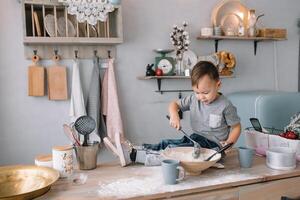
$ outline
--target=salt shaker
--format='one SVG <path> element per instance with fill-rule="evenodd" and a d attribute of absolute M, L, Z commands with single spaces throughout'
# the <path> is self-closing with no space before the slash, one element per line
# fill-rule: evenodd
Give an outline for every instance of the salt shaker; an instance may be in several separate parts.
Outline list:
<path fill-rule="evenodd" d="M 69 146 L 56 146 L 52 148 L 52 154 L 53 164 L 53 168 L 59 171 L 61 179 L 62 178 L 69 177 L 73 172 L 73 147 L 68 145 Z"/>

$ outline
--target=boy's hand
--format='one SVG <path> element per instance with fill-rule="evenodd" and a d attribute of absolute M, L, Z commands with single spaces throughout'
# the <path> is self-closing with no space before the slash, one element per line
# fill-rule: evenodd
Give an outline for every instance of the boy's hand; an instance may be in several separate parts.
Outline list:
<path fill-rule="evenodd" d="M 222 146 L 223 147 L 232 142 L 222 141 L 220 141 L 220 143 Z M 232 147 L 233 146 L 229 147 L 226 151 L 225 149 L 225 153 L 229 153 L 231 151 Z"/>
<path fill-rule="evenodd" d="M 222 146 L 223 147 L 228 144 L 226 141 L 220 141 L 220 143 Z"/>
<path fill-rule="evenodd" d="M 176 128 L 174 129 L 180 130 L 181 126 L 180 125 L 180 119 L 178 115 L 178 114 L 174 115 L 171 115 L 170 119 L 170 123 L 171 127 Z"/>

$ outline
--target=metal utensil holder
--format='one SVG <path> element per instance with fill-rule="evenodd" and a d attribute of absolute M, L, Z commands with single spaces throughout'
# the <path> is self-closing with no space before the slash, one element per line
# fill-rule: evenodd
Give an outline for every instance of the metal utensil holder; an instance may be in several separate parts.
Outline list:
<path fill-rule="evenodd" d="M 88 143 L 88 146 L 76 146 L 74 147 L 75 151 L 75 153 L 79 169 L 82 170 L 88 170 L 95 169 L 97 166 L 97 157 L 99 149 L 99 142 L 95 142 L 93 143 Z"/>

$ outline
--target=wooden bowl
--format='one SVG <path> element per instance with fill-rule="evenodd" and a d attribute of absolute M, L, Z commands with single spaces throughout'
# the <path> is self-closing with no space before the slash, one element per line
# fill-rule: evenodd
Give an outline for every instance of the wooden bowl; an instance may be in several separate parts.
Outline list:
<path fill-rule="evenodd" d="M 165 149 L 162 153 L 162 156 L 167 159 L 171 159 L 180 161 L 180 165 L 185 169 L 188 174 L 193 175 L 197 175 L 201 174 L 201 172 L 207 169 L 213 165 L 218 161 L 221 159 L 221 154 L 217 154 L 209 161 L 203 161 L 211 155 L 217 151 L 211 149 L 201 148 L 200 154 L 199 158 L 195 159 L 192 156 L 192 152 L 193 154 L 194 147 L 176 147 L 174 148 L 169 148 Z"/>
<path fill-rule="evenodd" d="M 6 166 L 0 167 L 0 199 L 11 200 L 23 200 L 32 199 L 42 195 L 48 191 L 53 183 L 58 180 L 59 176 L 59 172 L 51 168 L 45 167 L 36 166 L 28 165 L 16 165 L 14 166 Z"/>

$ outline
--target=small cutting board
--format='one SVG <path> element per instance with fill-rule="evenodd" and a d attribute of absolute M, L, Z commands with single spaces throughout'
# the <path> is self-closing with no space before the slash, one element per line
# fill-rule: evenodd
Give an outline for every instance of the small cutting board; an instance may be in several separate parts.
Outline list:
<path fill-rule="evenodd" d="M 32 57 L 33 64 L 32 65 L 28 67 L 28 96 L 44 96 L 45 94 L 45 71 L 44 67 L 37 65 L 38 59 L 40 58 L 36 55 Z"/>
<path fill-rule="evenodd" d="M 48 85 L 48 96 L 49 100 L 66 100 L 68 99 L 67 88 L 67 71 L 66 67 L 57 65 L 55 65 L 48 68 L 47 67 Z"/>
<path fill-rule="evenodd" d="M 49 100 L 67 100 L 68 97 L 67 92 L 67 76 L 66 67 L 62 66 L 52 66 L 47 69 L 48 81 L 48 94 Z"/>

